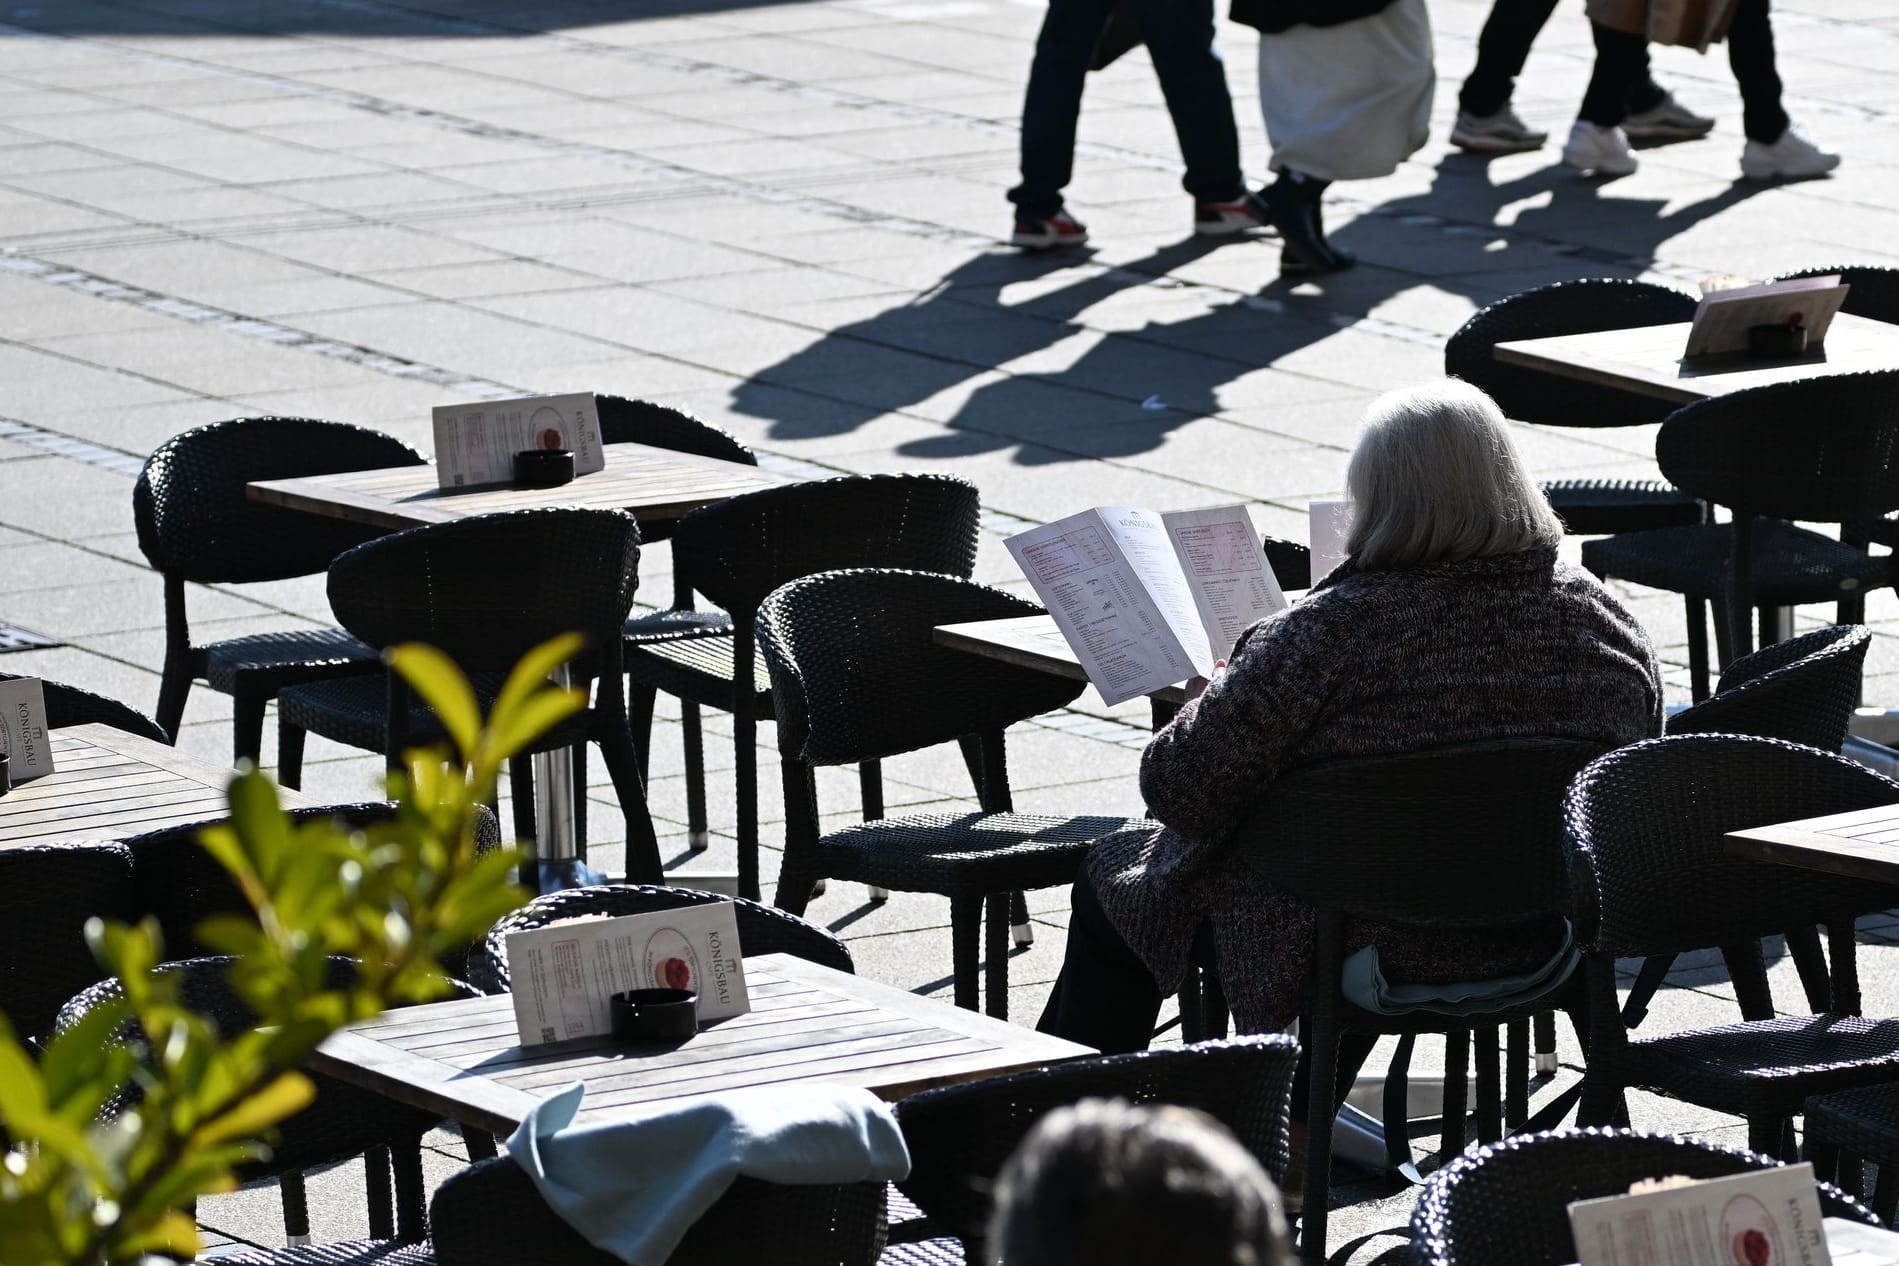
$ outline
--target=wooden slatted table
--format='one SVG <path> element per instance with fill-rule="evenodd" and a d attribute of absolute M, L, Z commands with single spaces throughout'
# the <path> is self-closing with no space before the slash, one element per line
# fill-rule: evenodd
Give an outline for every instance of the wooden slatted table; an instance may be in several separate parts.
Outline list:
<path fill-rule="evenodd" d="M 1840 313 L 1833 320 L 1822 348 L 1790 361 L 1760 362 L 1736 355 L 1685 362 L 1682 353 L 1687 344 L 1691 324 L 1683 323 L 1497 343 L 1492 355 L 1502 362 L 1590 383 L 1633 391 L 1677 403 L 1686 403 L 1757 386 L 1858 371 L 1899 368 L 1899 325 Z"/>
<path fill-rule="evenodd" d="M 505 995 L 437 1003 L 392 1011 L 332 1035 L 312 1058 L 312 1067 L 336 1078 L 505 1137 L 536 1102 L 578 1079 L 587 1085 L 580 1122 L 608 1119 L 657 1104 L 748 1087 L 814 1081 L 865 1087 L 887 1100 L 932 1087 L 1032 1067 L 1095 1053 L 1087 1048 L 781 953 L 745 959 L 752 1012 L 709 1026 L 681 1045 L 625 1045 L 603 1037 L 524 1048 L 517 1045 L 512 999 Z"/>
<path fill-rule="evenodd" d="M 1728 850 L 1746 857 L 1827 872 L 1847 877 L 1899 885 L 1899 804 L 1895 804 L 1731 832 L 1725 838 Z"/>
<path fill-rule="evenodd" d="M 0 848 L 52 841 L 116 841 L 161 828 L 223 817 L 228 809 L 226 790 L 233 771 L 205 763 L 158 743 L 98 723 L 50 731 L 56 771 L 17 786 L 0 799 Z M 317 803 L 302 794 L 282 789 L 279 796 L 286 807 L 304 807 Z"/>
<path fill-rule="evenodd" d="M 439 490 L 435 466 L 424 465 L 255 482 L 246 486 L 249 499 L 382 528 L 397 530 L 501 511 L 552 506 L 622 509 L 645 521 L 669 521 L 703 505 L 786 482 L 783 478 L 751 466 L 636 444 L 614 444 L 605 446 L 605 468 L 556 488 L 530 489 L 504 486 L 452 491 Z"/>

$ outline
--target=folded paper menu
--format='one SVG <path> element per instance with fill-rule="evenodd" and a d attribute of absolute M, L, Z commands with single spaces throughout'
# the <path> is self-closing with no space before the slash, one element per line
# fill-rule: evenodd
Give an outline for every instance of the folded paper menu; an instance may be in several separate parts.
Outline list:
<path fill-rule="evenodd" d="M 699 994 L 698 1017 L 701 1023 L 746 1013 L 749 1007 L 734 903 L 727 901 L 614 918 L 596 916 L 571 919 L 508 935 L 505 940 L 520 1044 L 526 1046 L 611 1033 L 610 999 L 615 993 L 642 988 L 690 989 Z"/>
<path fill-rule="evenodd" d="M 17 784 L 54 772 L 54 760 L 48 736 L 47 713 L 41 680 L 33 678 L 19 678 L 0 682 L 0 753 L 7 756 L 10 782 Z"/>
<path fill-rule="evenodd" d="M 1694 316 L 1685 356 L 1694 357 L 1746 351 L 1749 327 L 1757 325 L 1800 325 L 1806 329 L 1808 348 L 1820 346 L 1849 289 L 1837 274 L 1764 284 L 1713 290 L 1703 296 Z"/>
<path fill-rule="evenodd" d="M 1831 1266 L 1827 1232 L 1823 1225 L 1812 1166 L 1806 1163 L 1700 1181 L 1669 1180 L 1633 1194 L 1580 1201 L 1568 1205 L 1568 1214 L 1581 1266 Z"/>
<path fill-rule="evenodd" d="M 1347 544 L 1354 514 L 1354 503 L 1348 500 L 1315 500 L 1309 502 L 1309 529 L 1310 573 L 1314 585 L 1348 558 Z"/>
<path fill-rule="evenodd" d="M 1245 506 L 1164 513 L 1132 508 L 1095 508 L 1007 539 L 1007 546 L 1051 614 L 1098 692 L 1110 705 L 1211 673 L 1215 659 L 1226 658 L 1239 635 L 1250 625 L 1287 605 Z"/>
<path fill-rule="evenodd" d="M 439 488 L 449 489 L 506 484 L 514 481 L 514 458 L 517 452 L 534 449 L 573 451 L 577 475 L 602 470 L 604 458 L 597 404 L 592 393 L 573 393 L 434 407 L 432 411 L 434 445 Z"/>

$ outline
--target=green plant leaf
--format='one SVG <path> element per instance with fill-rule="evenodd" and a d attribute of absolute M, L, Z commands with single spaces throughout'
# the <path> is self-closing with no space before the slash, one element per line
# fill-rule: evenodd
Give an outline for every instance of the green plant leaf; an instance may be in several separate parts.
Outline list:
<path fill-rule="evenodd" d="M 440 650 L 422 643 L 405 643 L 385 650 L 384 659 L 436 713 L 459 753 L 466 760 L 475 750 L 482 727 L 481 713 L 475 693 L 462 672 L 452 659 Z"/>
<path fill-rule="evenodd" d="M 550 688 L 525 699 L 504 718 L 496 715 L 487 741 L 489 755 L 498 763 L 525 750 L 537 739 L 565 719 L 586 707 L 588 698 L 582 691 L 572 689 Z"/>
<path fill-rule="evenodd" d="M 490 717 L 490 728 L 498 729 L 506 725 L 521 704 L 547 682 L 553 672 L 580 652 L 585 645 L 585 638 L 577 632 L 558 636 L 529 651 L 511 672 L 496 698 Z"/>
<path fill-rule="evenodd" d="M 310 1079 L 297 1072 L 286 1072 L 248 1096 L 233 1108 L 200 1127 L 193 1135 L 193 1146 L 207 1146 L 235 1138 L 255 1135 L 302 1110 L 315 1098 L 315 1088 Z"/>

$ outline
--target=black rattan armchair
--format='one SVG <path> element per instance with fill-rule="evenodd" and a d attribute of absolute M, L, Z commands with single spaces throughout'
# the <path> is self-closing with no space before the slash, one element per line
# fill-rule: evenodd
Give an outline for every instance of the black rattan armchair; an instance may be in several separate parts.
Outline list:
<path fill-rule="evenodd" d="M 214 1260 L 224 1266 L 435 1266 L 436 1259 L 429 1243 L 409 1244 L 396 1241 L 370 1240 L 306 1245 L 273 1250 L 259 1249 L 244 1249 L 218 1252 Z"/>
<path fill-rule="evenodd" d="M 50 1032 L 62 1007 L 76 994 L 96 983 L 104 975 L 85 939 L 84 926 L 90 917 L 128 922 L 137 917 L 132 858 L 125 845 L 101 843 L 50 843 L 0 848 L 0 1010 L 22 1038 L 37 1039 Z"/>
<path fill-rule="evenodd" d="M 625 816 L 627 869 L 637 881 L 661 882 L 661 862 L 624 706 L 621 635 L 637 581 L 639 535 L 633 518 L 617 511 L 553 508 L 507 512 L 422 527 L 379 538 L 338 557 L 329 570 L 331 608 L 345 628 L 376 648 L 417 640 L 440 648 L 470 674 L 479 693 L 491 693 L 516 662 L 535 646 L 562 633 L 580 632 L 590 648 L 573 666 L 575 686 L 593 685 L 592 706 L 537 740 L 537 752 L 592 741 L 600 746 Z M 441 736 L 439 723 L 396 674 L 379 672 L 289 688 L 280 696 L 280 773 L 286 785 L 297 785 L 305 731 L 395 759 L 406 747 Z M 512 780 L 516 835 L 533 836 L 532 798 L 525 757 L 517 757 Z"/>
<path fill-rule="evenodd" d="M 1835 267 L 1819 267 L 1796 270 L 1780 274 L 1769 280 L 1779 281 L 1837 275 L 1850 287 L 1841 311 L 1870 319 L 1889 322 L 1899 322 L 1899 268 L 1874 265 L 1847 265 Z"/>
<path fill-rule="evenodd" d="M 1771 1157 L 1695 1139 L 1617 1129 L 1582 1129 L 1515 1137 L 1460 1157 L 1433 1175 L 1411 1214 L 1411 1261 L 1417 1266 L 1563 1266 L 1578 1259 L 1567 1213 L 1568 1204 L 1577 1200 L 1624 1194 L 1635 1181 L 1676 1173 L 1702 1180 L 1776 1167 L 1780 1163 Z M 1819 1190 L 1822 1214 L 1876 1226 L 1874 1215 L 1850 1196 L 1823 1181 Z"/>
<path fill-rule="evenodd" d="M 771 684 L 757 658 L 752 625 L 761 602 L 781 584 L 825 570 L 869 566 L 901 567 L 967 577 L 976 558 L 978 495 L 972 484 L 949 476 L 906 474 L 841 477 L 752 492 L 690 513 L 678 522 L 672 543 L 676 580 L 731 613 L 735 631 L 729 636 L 630 645 L 626 653 L 633 732 L 647 732 L 656 691 L 733 714 L 739 894 L 759 897 L 756 725 L 774 716 Z M 695 847 L 703 847 L 706 829 L 703 770 L 687 753 L 689 827 Z M 882 816 L 881 780 L 874 766 L 863 773 L 865 817 Z"/>
<path fill-rule="evenodd" d="M 711 893 L 667 886 L 601 885 L 545 893 L 498 921 L 481 944 L 470 950 L 468 982 L 488 994 L 507 992 L 512 986 L 505 944 L 508 934 L 535 928 L 560 919 L 591 915 L 616 917 L 733 900 Z M 854 972 L 854 964 L 847 946 L 830 932 L 793 915 L 756 902 L 735 899 L 741 953 L 746 956 L 784 952 L 843 972 Z"/>
<path fill-rule="evenodd" d="M 1565 901 L 1561 834 L 1562 793 L 1577 770 L 1602 751 L 1600 744 L 1550 737 L 1475 743 L 1399 755 L 1320 762 L 1289 772 L 1275 782 L 1255 815 L 1236 832 L 1231 846 L 1271 884 L 1313 906 L 1316 916 L 1309 991 L 1306 1195 L 1300 1235 L 1306 1259 L 1324 1259 L 1333 1118 L 1339 1106 L 1338 1047 L 1344 1034 L 1400 1035 L 1386 1102 L 1387 1147 L 1395 1168 L 1412 1164 L 1401 1086 L 1416 1034 L 1445 1033 L 1447 1041 L 1443 1152 L 1453 1156 L 1463 1148 L 1467 1096 L 1463 1075 L 1472 1035 L 1478 1038 L 1478 1137 L 1487 1141 L 1501 1136 L 1501 1095 L 1498 1080 L 1498 1025 L 1531 1016 L 1574 993 L 1565 987 L 1529 1003 L 1500 1002 L 1453 1015 L 1422 1009 L 1390 1014 L 1361 1010 L 1342 996 L 1342 972 L 1354 924 L 1509 935 L 1541 925 L 1553 931 Z"/>
<path fill-rule="evenodd" d="M 338 628 L 257 633 L 206 644 L 192 643 L 186 611 L 186 584 L 279 580 L 322 572 L 338 553 L 381 534 L 381 530 L 249 501 L 245 486 L 252 481 L 421 464 L 421 454 L 391 436 L 356 426 L 308 418 L 256 417 L 215 423 L 179 434 L 152 451 L 134 487 L 133 504 L 139 544 L 148 561 L 164 578 L 167 633 L 166 654 L 156 720 L 164 731 L 176 735 L 194 677 L 233 697 L 234 757 L 256 760 L 261 747 L 265 706 L 284 686 L 374 666 L 374 651 Z"/>
<path fill-rule="evenodd" d="M 308 1210 L 302 1175 L 303 1170 L 361 1155 L 365 1160 L 371 1237 L 418 1243 L 428 1235 L 421 1152 L 423 1136 L 440 1120 L 439 1115 L 396 1103 L 386 1097 L 313 1072 L 317 1093 L 309 1107 L 280 1123 L 270 1157 L 239 1167 L 240 1179 L 280 1176 L 286 1233 L 293 1244 L 309 1234 Z M 211 1019 L 226 1037 L 256 1025 L 256 1016 L 225 979 L 233 960 L 226 957 L 203 957 L 160 964 L 158 973 L 177 979 L 181 1004 Z M 121 995 L 120 982 L 106 979 L 76 995 L 60 1012 L 54 1031 L 62 1032 L 79 1023 L 93 1008 Z M 109 1120 L 137 1102 L 136 1086 L 128 1086 L 102 1109 L 101 1116 Z M 331 959 L 331 986 L 345 987 L 355 971 L 350 959 Z M 143 1043 L 135 1024 L 128 1022 L 115 1039 L 122 1042 Z M 453 982 L 458 997 L 476 996 L 473 988 Z M 393 1209 L 387 1177 L 394 1174 Z"/>
<path fill-rule="evenodd" d="M 1145 821 L 1103 816 L 1056 817 L 1013 813 L 1003 743 L 1008 725 L 1068 704 L 1081 690 L 1081 683 L 940 647 L 932 634 L 938 624 L 1036 614 L 1041 608 L 999 590 L 955 577 L 891 570 L 829 572 L 785 585 L 767 598 L 757 620 L 758 646 L 771 674 L 788 826 L 775 904 L 801 915 L 817 880 L 831 877 L 899 891 L 933 892 L 950 897 L 956 1003 L 974 1010 L 979 1000 L 978 959 L 986 959 L 988 1012 L 1006 1018 L 1010 894 L 1071 883 L 1092 841 Z M 976 786 L 980 812 L 907 815 L 822 833 L 815 768 L 870 761 L 959 740 Z M 988 912 L 986 952 L 982 947 L 985 900 Z"/>
<path fill-rule="evenodd" d="M 82 688 L 42 679 L 42 686 L 47 712 L 47 729 L 57 729 L 92 723 L 102 723 L 131 734 L 168 745 L 172 744 L 173 738 L 154 721 L 135 709 L 117 700 Z M 22 674 L 0 673 L 0 681 L 20 680 Z"/>
<path fill-rule="evenodd" d="M 885 1186 L 881 1181 L 842 1185 L 777 1185 L 741 1176 L 689 1231 L 667 1262 L 667 1266 L 872 1266 L 884 1242 Z M 432 1206 L 435 1256 L 441 1266 L 618 1266 L 618 1259 L 592 1246 L 551 1209 L 516 1162 L 506 1157 L 476 1165 L 449 1177 L 438 1190 Z"/>
<path fill-rule="evenodd" d="M 1662 472 L 1685 490 L 1732 511 L 1733 523 L 1658 528 L 1586 542 L 1582 562 L 1594 573 L 1713 602 L 1723 616 L 1717 623 L 1721 663 L 1750 649 L 1752 612 L 1829 601 L 1857 611 L 1868 591 L 1894 584 L 1893 563 L 1794 523 L 1865 523 L 1899 509 L 1899 370 L 1818 378 L 1744 390 L 1686 405 L 1668 417 L 1656 443 Z M 1696 682 L 1696 699 L 1706 697 L 1705 679 Z"/>
<path fill-rule="evenodd" d="M 1590 1022 L 1579 1122 L 1608 1125 L 1625 1116 L 1624 1089 L 1643 1088 L 1746 1119 L 1754 1150 L 1791 1157 L 1790 1124 L 1809 1095 L 1899 1080 L 1899 1021 L 1861 1019 L 1854 936 L 1856 915 L 1892 905 L 1891 887 L 1743 859 L 1723 845 L 1732 830 L 1899 802 L 1899 785 L 1837 755 L 1774 740 L 1726 734 L 1672 736 L 1624 747 L 1594 762 L 1574 783 L 1565 806 L 1573 917 L 1583 950 Z M 1679 954 L 1708 947 L 1723 950 L 1744 1019 L 1740 1023 L 1638 1039 L 1627 1034 L 1617 1010 L 1615 959 Z M 1827 925 L 1832 949 L 1829 1007 L 1819 1014 L 1775 1017 L 1759 942 L 1792 926 Z"/>
<path fill-rule="evenodd" d="M 1284 1182 L 1290 1159 L 1289 1107 L 1299 1043 L 1282 1035 L 1244 1037 L 1174 1048 L 1073 1060 L 1044 1068 L 924 1091 L 901 1100 L 895 1108 L 912 1156 L 911 1174 L 897 1185 L 927 1216 L 934 1231 L 962 1239 L 970 1266 L 990 1262 L 983 1242 L 991 1209 L 990 1186 L 1016 1147 L 1043 1114 L 1091 1096 L 1184 1106 L 1203 1110 L 1231 1130 L 1277 1182 Z"/>

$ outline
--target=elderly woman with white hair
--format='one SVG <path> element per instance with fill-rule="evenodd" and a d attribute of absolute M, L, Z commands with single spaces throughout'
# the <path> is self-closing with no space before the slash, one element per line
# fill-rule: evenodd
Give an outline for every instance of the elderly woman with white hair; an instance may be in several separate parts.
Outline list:
<path fill-rule="evenodd" d="M 1561 524 L 1520 461 L 1496 405 L 1474 386 L 1448 379 L 1390 393 L 1371 404 L 1346 479 L 1355 508 L 1344 561 L 1292 607 L 1254 625 L 1236 644 L 1231 660 L 1145 749 L 1141 788 L 1157 827 L 1113 835 L 1097 845 L 1075 887 L 1067 957 L 1039 1027 L 1111 1053 L 1146 1047 L 1164 995 L 1177 990 L 1196 939 L 1210 937 L 1230 1006 L 1242 1032 L 1284 1028 L 1302 1009 L 1313 927 L 1310 907 L 1273 888 L 1222 845 L 1283 771 L 1309 762 L 1394 753 L 1483 740 L 1541 735 L 1623 745 L 1662 732 L 1662 694 L 1655 652 L 1639 623 L 1589 575 L 1557 558 Z M 1562 929 L 1540 926 L 1519 935 L 1434 929 L 1428 937 L 1388 929 L 1375 937 L 1387 978 L 1415 984 L 1478 979 L 1534 968 L 1552 956 Z M 1353 950 L 1375 939 L 1362 927 Z"/>

